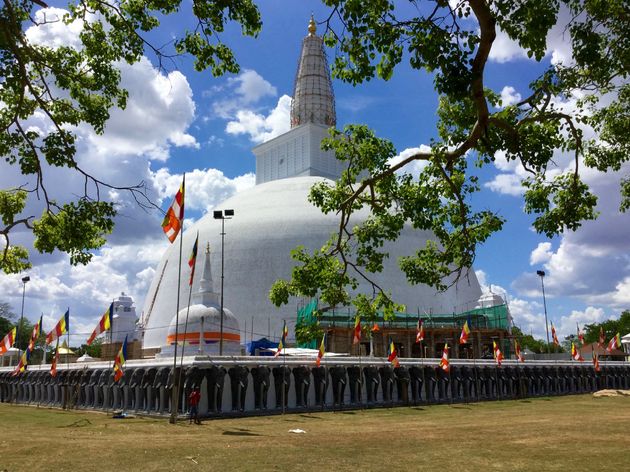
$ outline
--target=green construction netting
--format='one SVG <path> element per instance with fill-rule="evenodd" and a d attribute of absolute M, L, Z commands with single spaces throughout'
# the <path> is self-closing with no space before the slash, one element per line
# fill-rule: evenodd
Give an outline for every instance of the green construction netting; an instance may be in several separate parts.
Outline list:
<path fill-rule="evenodd" d="M 394 319 L 385 321 L 381 315 L 375 321 L 385 327 L 400 328 L 413 328 L 416 324 L 419 317 L 423 320 L 425 328 L 461 328 L 466 320 L 470 321 L 471 329 L 508 329 L 508 308 L 506 304 L 488 307 L 476 308 L 465 312 L 448 314 L 422 314 L 396 313 Z M 297 310 L 297 323 L 313 323 L 318 319 L 323 327 L 345 327 L 350 328 L 354 327 L 355 315 L 350 311 L 337 310 L 321 313 L 317 319 L 314 314 L 317 308 L 317 300 L 313 300 Z M 316 340 L 308 345 L 299 347 L 311 347 L 316 348 Z"/>

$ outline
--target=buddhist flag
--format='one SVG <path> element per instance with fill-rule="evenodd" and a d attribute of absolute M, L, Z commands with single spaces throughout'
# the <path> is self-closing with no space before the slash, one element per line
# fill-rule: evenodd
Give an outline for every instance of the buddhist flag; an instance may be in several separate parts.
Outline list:
<path fill-rule="evenodd" d="M 600 330 L 598 343 L 601 347 L 602 346 L 605 344 L 605 336 L 603 331 L 603 327 L 600 326 Z"/>
<path fill-rule="evenodd" d="M 34 325 L 30 340 L 28 345 L 27 350 L 32 352 L 34 348 L 38 338 L 39 338 L 41 329 L 43 316 L 41 316 L 39 322 Z"/>
<path fill-rule="evenodd" d="M 498 366 L 501 366 L 503 359 L 503 355 L 496 341 L 493 341 L 493 355 L 496 362 Z"/>
<path fill-rule="evenodd" d="M 13 327 L 5 336 L 0 343 L 0 355 L 1 355 L 7 352 L 13 345 L 15 341 L 16 337 L 16 327 Z"/>
<path fill-rule="evenodd" d="M 443 369 L 444 371 L 449 372 L 450 368 L 449 359 L 449 350 L 448 343 L 445 343 L 443 351 L 441 361 L 440 359 L 439 367 Z"/>
<path fill-rule="evenodd" d="M 61 336 L 69 331 L 69 308 L 59 321 L 53 330 L 48 333 L 46 337 L 46 344 L 48 345 L 50 344 Z"/>
<path fill-rule="evenodd" d="M 621 346 L 620 335 L 618 332 L 609 342 L 606 351 L 610 353 L 615 349 L 620 349 Z"/>
<path fill-rule="evenodd" d="M 57 373 L 57 365 L 59 358 L 59 341 L 57 338 L 57 340 L 54 357 L 53 358 L 51 364 L 50 374 L 52 377 L 56 377 Z"/>
<path fill-rule="evenodd" d="M 184 200 L 185 178 L 185 173 L 184 175 L 181 186 L 168 210 L 162 223 L 163 230 L 170 242 L 173 243 L 180 231 L 184 217 Z"/>
<path fill-rule="evenodd" d="M 582 362 L 584 360 L 581 355 L 579 351 L 576 347 L 574 343 L 571 343 L 571 355 L 573 359 L 574 360 Z"/>
<path fill-rule="evenodd" d="M 282 351 L 282 350 L 286 348 L 286 339 L 288 336 L 288 328 L 286 324 L 286 321 L 284 321 L 281 339 L 279 343 L 277 351 L 274 357 L 278 357 Z"/>
<path fill-rule="evenodd" d="M 189 286 L 192 286 L 195 272 L 196 263 L 198 247 L 198 240 L 199 234 L 197 231 L 197 236 L 194 244 L 192 250 L 191 254 L 189 258 L 188 264 L 191 270 L 191 272 L 189 282 Z"/>
<path fill-rule="evenodd" d="M 319 367 L 321 362 L 321 360 L 324 356 L 325 354 L 326 334 L 327 333 L 324 333 L 319 349 L 316 361 L 316 366 Z"/>
<path fill-rule="evenodd" d="M 552 339 L 554 345 L 558 346 L 559 344 L 555 328 L 552 321 L 551 325 Z"/>
<path fill-rule="evenodd" d="M 421 319 L 419 319 L 417 324 L 416 337 L 416 343 L 419 343 L 423 341 L 425 336 L 424 328 L 423 323 Z"/>
<path fill-rule="evenodd" d="M 593 357 L 592 359 L 595 371 L 598 372 L 601 370 L 599 364 L 598 355 L 595 353 L 593 353 Z"/>
<path fill-rule="evenodd" d="M 519 345 L 518 341 L 515 338 L 514 342 L 515 348 L 515 355 L 518 361 L 523 363 L 525 360 Z"/>
<path fill-rule="evenodd" d="M 353 340 L 352 344 L 356 344 L 360 343 L 361 339 L 361 324 L 360 317 L 358 314 L 355 319 L 355 323 L 353 333 Z"/>
<path fill-rule="evenodd" d="M 394 343 L 392 339 L 390 337 L 389 342 L 388 359 L 389 363 L 390 361 L 394 367 L 399 367 L 400 365 L 396 348 Z"/>
<path fill-rule="evenodd" d="M 582 346 L 585 344 L 584 336 L 584 332 L 580 330 L 579 324 L 576 323 L 577 329 L 577 337 Z"/>
<path fill-rule="evenodd" d="M 123 374 L 123 366 L 126 360 L 127 356 L 127 335 L 115 359 L 114 368 L 113 366 L 114 372 L 114 381 L 117 382 L 122 378 Z"/>
<path fill-rule="evenodd" d="M 99 322 L 95 328 L 91 335 L 87 341 L 87 345 L 91 345 L 98 335 L 110 329 L 112 325 L 113 315 L 113 301 L 109 307 L 107 311 L 103 314 Z"/>
<path fill-rule="evenodd" d="M 468 342 L 468 338 L 470 334 L 470 329 L 469 320 L 466 320 L 462 329 L 460 336 L 459 343 L 461 344 L 465 344 Z"/>
<path fill-rule="evenodd" d="M 20 359 L 18 364 L 12 373 L 13 376 L 20 374 L 25 371 L 29 361 L 31 352 L 27 349 L 28 350 L 24 351 Z"/>

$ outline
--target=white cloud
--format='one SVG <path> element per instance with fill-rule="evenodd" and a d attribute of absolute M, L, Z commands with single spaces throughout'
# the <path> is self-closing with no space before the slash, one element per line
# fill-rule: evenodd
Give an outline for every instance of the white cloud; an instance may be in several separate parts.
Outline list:
<path fill-rule="evenodd" d="M 405 159 L 417 153 L 421 152 L 426 153 L 431 152 L 430 146 L 422 144 L 419 147 L 407 148 L 400 152 L 400 153 L 389 160 L 389 165 L 393 166 L 399 163 Z M 398 174 L 407 173 L 411 173 L 416 179 L 428 163 L 428 161 L 422 160 L 414 160 L 397 171 Z"/>
<path fill-rule="evenodd" d="M 244 103 L 255 103 L 267 96 L 271 96 L 273 97 L 277 95 L 277 89 L 255 71 L 246 69 L 238 77 L 228 79 L 228 83 L 232 84 L 236 84 L 235 92 L 241 97 Z"/>
<path fill-rule="evenodd" d="M 504 32 L 498 28 L 497 28 L 495 40 L 489 54 L 489 60 L 494 62 L 503 63 L 519 59 L 527 59 L 527 53 L 517 42 L 513 40 Z"/>
<path fill-rule="evenodd" d="M 64 23 L 63 18 L 69 12 L 63 9 L 51 7 L 41 9 L 35 12 L 34 19 L 38 26 L 31 26 L 26 30 L 25 35 L 29 42 L 36 44 L 49 46 L 54 48 L 62 46 L 70 46 L 78 49 L 82 44 L 80 40 L 79 35 L 83 28 L 83 22 L 80 20 L 76 20 L 69 24 Z M 88 14 L 88 21 L 92 15 Z"/>
<path fill-rule="evenodd" d="M 530 265 L 534 265 L 544 263 L 550 260 L 553 255 L 551 248 L 552 246 L 550 242 L 542 242 L 531 252 L 530 257 Z"/>
<path fill-rule="evenodd" d="M 186 173 L 186 205 L 189 209 L 208 211 L 214 209 L 216 205 L 237 193 L 255 186 L 255 176 L 252 172 L 231 179 L 225 176 L 219 169 L 196 169 Z M 152 174 L 161 199 L 169 199 L 176 193 L 182 180 L 182 174 L 171 174 L 167 168 L 162 168 Z"/>
<path fill-rule="evenodd" d="M 562 316 L 557 327 L 559 332 L 564 337 L 570 334 L 577 334 L 577 324 L 579 324 L 581 330 L 585 324 L 599 323 L 607 319 L 608 319 L 603 308 L 596 308 L 592 306 L 588 306 L 584 311 L 573 310 L 569 315 Z"/>
<path fill-rule="evenodd" d="M 520 102 L 522 98 L 520 94 L 511 86 L 504 86 L 500 94 L 503 106 L 509 106 Z"/>
<path fill-rule="evenodd" d="M 268 115 L 260 114 L 248 109 L 240 110 L 236 113 L 235 118 L 227 123 L 226 130 L 227 134 L 237 135 L 244 134 L 249 135 L 250 140 L 255 143 L 262 143 L 288 131 L 290 128 L 290 115 L 291 97 L 284 95 L 280 97 L 276 106 Z"/>

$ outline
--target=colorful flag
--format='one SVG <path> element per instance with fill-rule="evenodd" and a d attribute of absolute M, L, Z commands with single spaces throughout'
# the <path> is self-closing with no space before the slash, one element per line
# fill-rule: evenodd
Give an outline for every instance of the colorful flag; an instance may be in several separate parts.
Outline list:
<path fill-rule="evenodd" d="M 419 319 L 417 324 L 416 341 L 414 342 L 418 343 L 422 342 L 424 339 L 425 335 L 423 323 L 421 319 Z"/>
<path fill-rule="evenodd" d="M 39 338 L 42 324 L 43 316 L 40 318 L 39 322 L 34 325 L 30 340 L 27 349 L 28 350 L 32 352 L 34 348 L 38 338 Z"/>
<path fill-rule="evenodd" d="M 55 349 L 55 353 L 51 363 L 50 375 L 55 378 L 57 374 L 57 365 L 59 358 L 59 340 L 57 339 L 56 347 Z"/>
<path fill-rule="evenodd" d="M 98 324 L 87 341 L 87 345 L 91 345 L 98 335 L 110 329 L 112 325 L 113 315 L 113 301 L 109 307 L 107 311 L 103 314 Z"/>
<path fill-rule="evenodd" d="M 493 355 L 496 362 L 498 366 L 501 366 L 503 359 L 503 355 L 496 341 L 493 341 Z"/>
<path fill-rule="evenodd" d="M 326 334 L 327 333 L 324 333 L 319 349 L 316 361 L 316 366 L 319 367 L 321 362 L 321 360 L 324 356 L 325 354 Z"/>
<path fill-rule="evenodd" d="M 53 330 L 48 333 L 46 337 L 46 344 L 49 345 L 58 338 L 69 331 L 69 308 L 59 321 Z"/>
<path fill-rule="evenodd" d="M 601 369 L 600 368 L 598 357 L 598 356 L 594 351 L 592 360 L 593 362 L 594 368 L 596 372 L 600 372 Z"/>
<path fill-rule="evenodd" d="M 360 317 L 358 314 L 355 319 L 355 323 L 353 333 L 353 340 L 352 344 L 356 344 L 360 343 L 361 339 L 361 324 Z"/>
<path fill-rule="evenodd" d="M 571 343 L 571 355 L 574 360 L 582 362 L 584 360 L 581 355 L 579 351 L 576 347 L 574 343 Z"/>
<path fill-rule="evenodd" d="M 277 351 L 274 357 L 278 357 L 282 351 L 282 350 L 286 348 L 286 339 L 288 336 L 288 328 L 286 324 L 286 321 L 284 321 L 281 339 L 279 343 Z"/>
<path fill-rule="evenodd" d="M 390 362 L 391 362 L 394 367 L 399 367 L 400 365 L 396 348 L 392 338 L 389 338 L 388 360 Z"/>
<path fill-rule="evenodd" d="M 16 327 L 13 327 L 5 336 L 0 343 L 0 355 L 1 355 L 7 352 L 13 345 L 15 341 L 16 337 Z"/>
<path fill-rule="evenodd" d="M 600 330 L 598 344 L 603 347 L 603 346 L 605 343 L 605 336 L 603 331 L 603 327 L 600 326 Z"/>
<path fill-rule="evenodd" d="M 468 342 L 468 338 L 470 333 L 470 329 L 469 320 L 466 320 L 463 326 L 460 336 L 459 343 L 461 344 L 465 344 Z"/>
<path fill-rule="evenodd" d="M 198 240 L 199 234 L 197 231 L 197 236 L 194 244 L 192 250 L 188 263 L 189 267 L 190 267 L 191 271 L 189 282 L 189 286 L 192 286 L 195 272 L 196 263 L 198 247 Z"/>
<path fill-rule="evenodd" d="M 375 333 L 380 331 L 380 328 L 376 322 L 374 322 L 373 327 L 372 325 L 371 331 Z"/>
<path fill-rule="evenodd" d="M 31 352 L 27 349 L 27 350 L 23 352 L 20 359 L 18 364 L 12 373 L 13 376 L 20 374 L 25 371 L 29 361 Z"/>
<path fill-rule="evenodd" d="M 552 321 L 551 325 L 552 339 L 554 345 L 558 346 L 559 344 L 555 328 Z"/>
<path fill-rule="evenodd" d="M 114 372 L 114 381 L 117 382 L 122 378 L 123 374 L 123 366 L 126 360 L 127 356 L 127 335 L 115 359 L 114 368 L 113 366 Z"/>
<path fill-rule="evenodd" d="M 579 324 L 576 323 L 577 329 L 577 337 L 582 346 L 584 346 L 585 342 L 584 336 L 584 332 L 580 330 Z"/>
<path fill-rule="evenodd" d="M 621 346 L 620 335 L 618 332 L 609 342 L 606 351 L 610 353 L 615 349 L 620 349 Z"/>
<path fill-rule="evenodd" d="M 170 242 L 173 243 L 179 233 L 184 217 L 184 200 L 185 174 L 181 186 L 168 210 L 162 223 L 163 230 Z"/>
<path fill-rule="evenodd" d="M 439 367 L 443 369 L 444 371 L 449 372 L 450 368 L 449 359 L 449 350 L 448 343 L 445 343 L 443 351 L 441 361 L 440 359 Z"/>
<path fill-rule="evenodd" d="M 525 360 L 519 345 L 518 341 L 515 338 L 514 342 L 515 348 L 515 354 L 517 361 L 522 362 L 522 363 L 526 361 Z"/>

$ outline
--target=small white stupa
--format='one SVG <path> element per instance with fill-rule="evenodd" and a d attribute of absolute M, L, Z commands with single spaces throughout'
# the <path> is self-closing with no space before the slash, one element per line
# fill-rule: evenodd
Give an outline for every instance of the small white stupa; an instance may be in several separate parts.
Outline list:
<path fill-rule="evenodd" d="M 205 355 L 219 355 L 220 327 L 220 294 L 214 291 L 213 286 L 210 258 L 210 249 L 209 244 L 206 249 L 202 277 L 199 283 L 199 290 L 192 295 L 191 305 L 179 311 L 179 324 L 176 335 L 176 317 L 173 318 L 169 326 L 166 343 L 162 348 L 159 357 L 173 357 L 176 339 L 178 344 L 178 356 L 182 356 L 182 348 L 184 356 Z M 241 355 L 239 322 L 232 312 L 224 307 L 223 312 L 223 355 Z"/>

